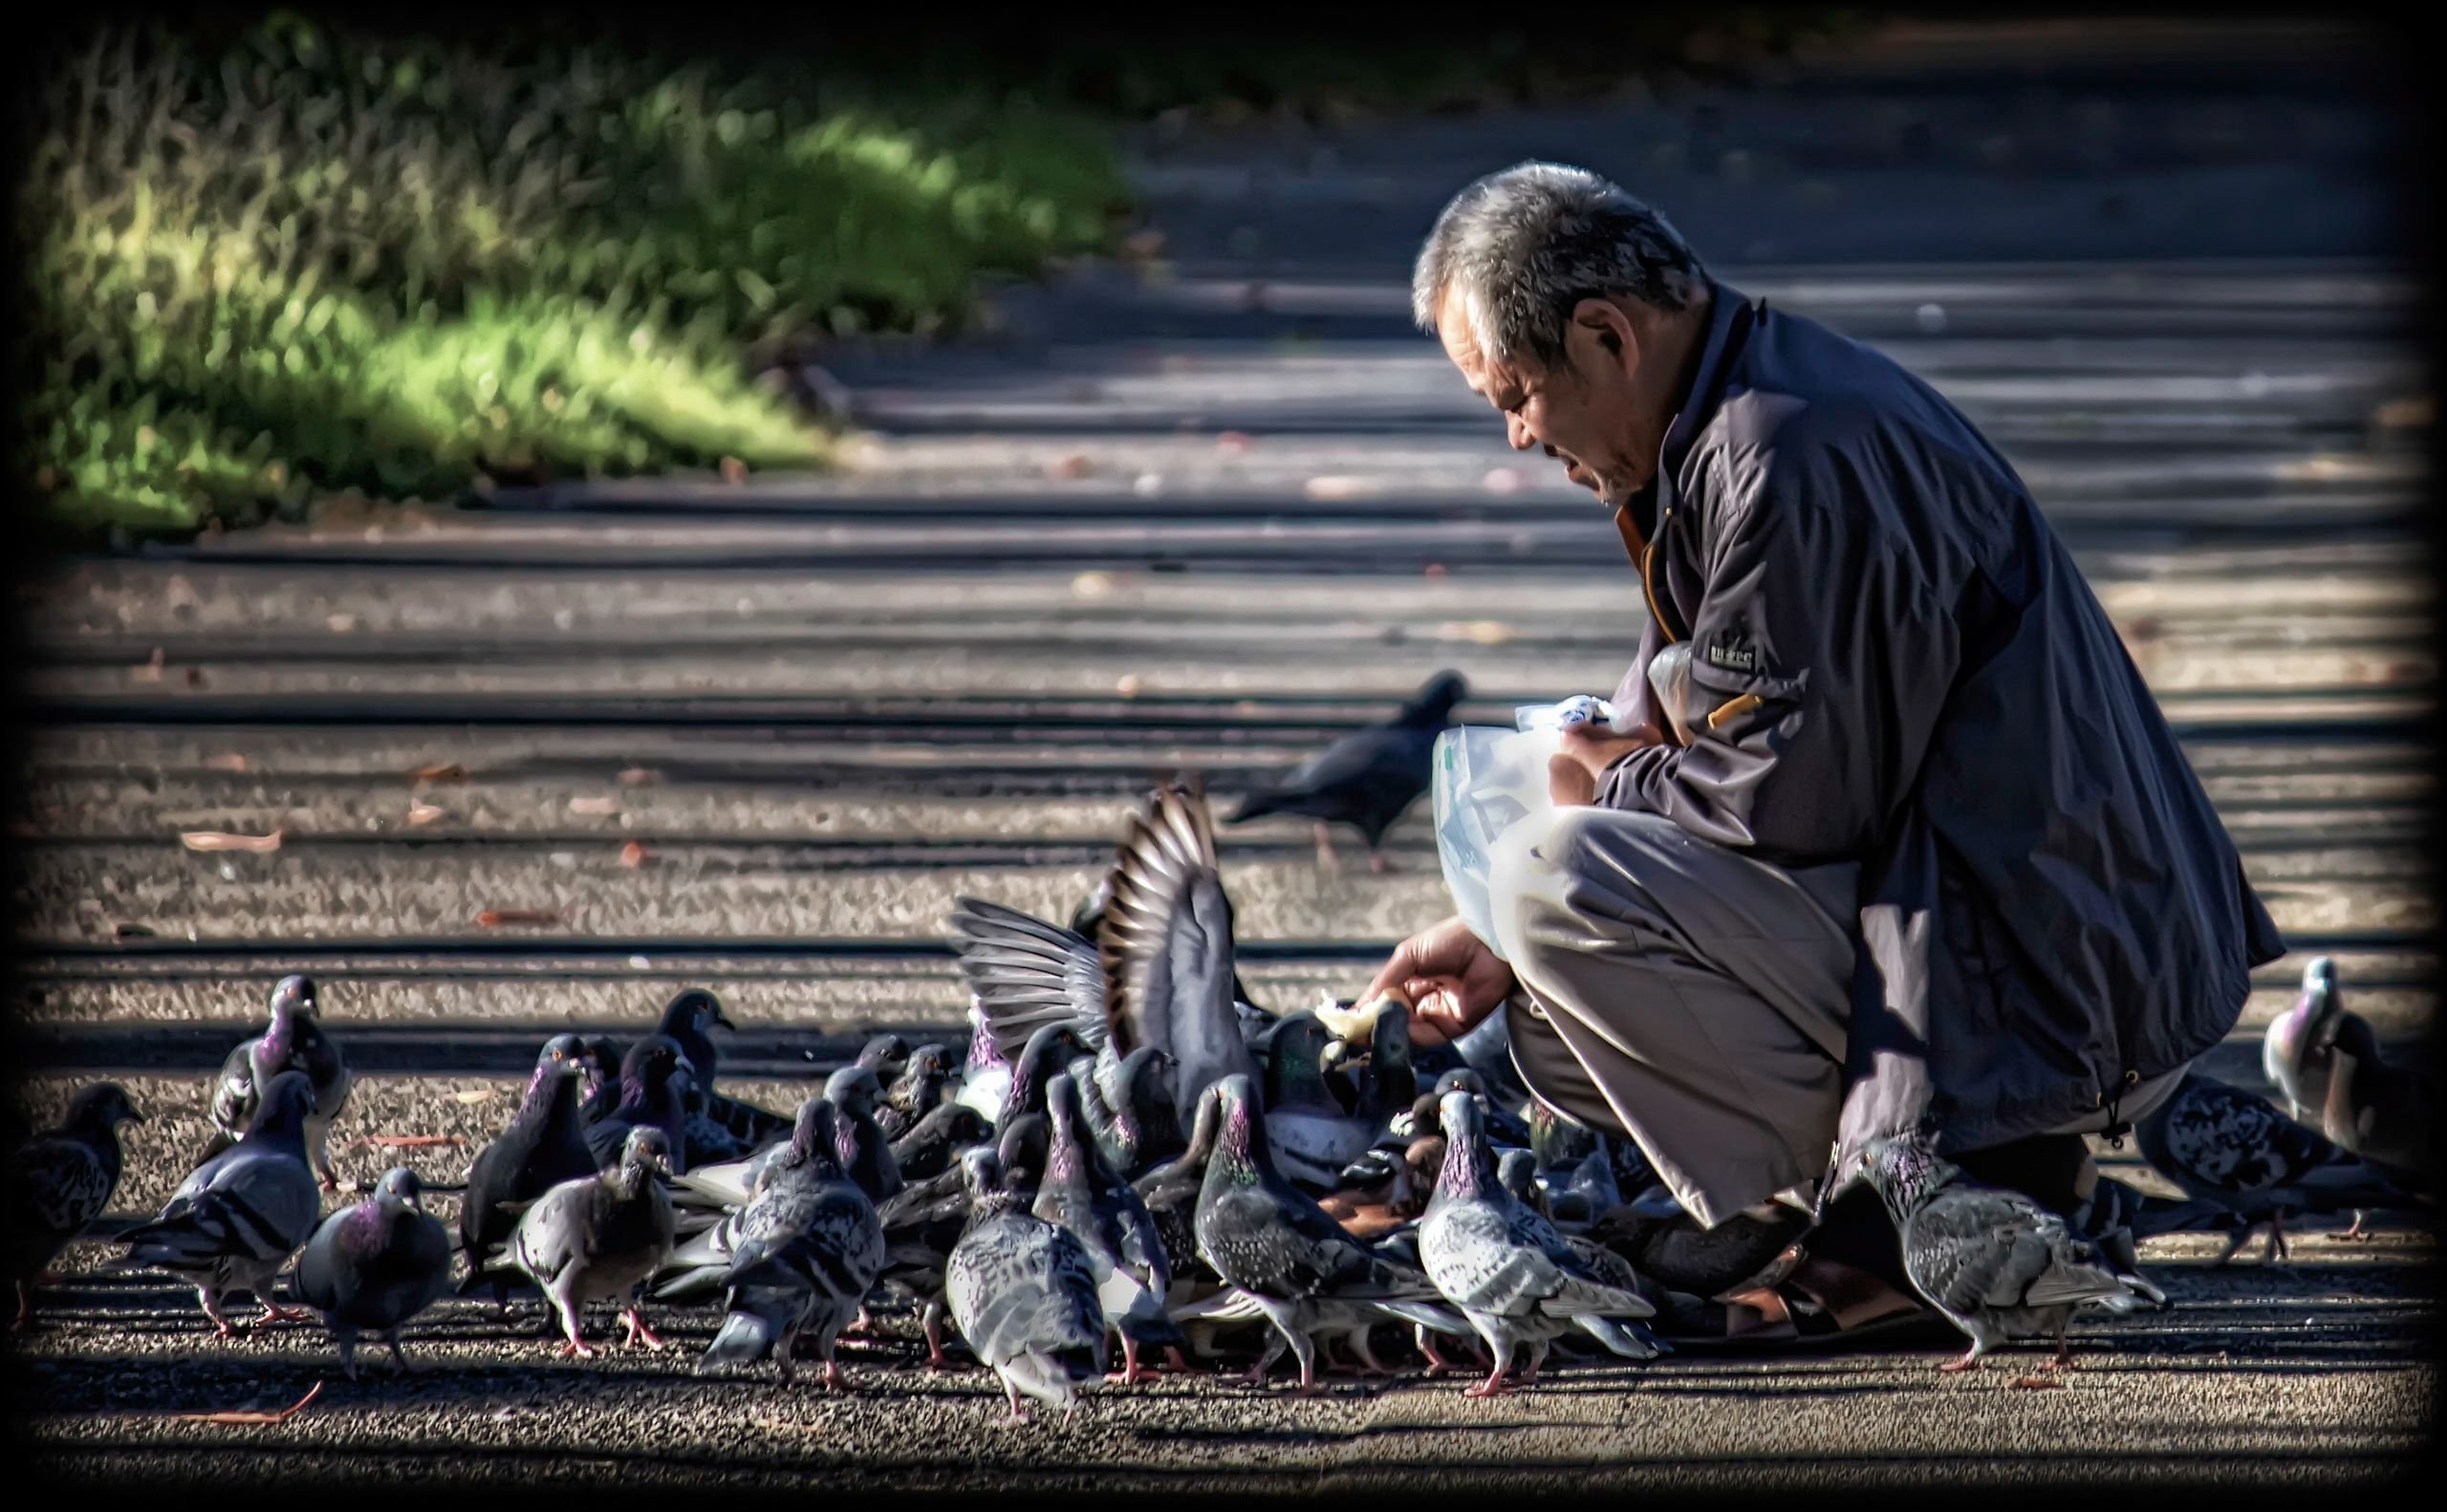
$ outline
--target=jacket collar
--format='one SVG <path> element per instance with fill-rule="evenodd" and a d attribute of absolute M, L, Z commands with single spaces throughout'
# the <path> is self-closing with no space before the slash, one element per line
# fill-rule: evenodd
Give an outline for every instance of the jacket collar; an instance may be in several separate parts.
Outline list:
<path fill-rule="evenodd" d="M 1765 310 L 1733 286 L 1712 278 L 1708 282 L 1711 297 L 1708 330 L 1691 376 L 1661 444 L 1658 468 L 1650 486 L 1630 502 L 1631 512 L 1646 536 L 1654 540 L 1658 520 L 1678 496 L 1675 480 L 1699 435 L 1713 415 L 1756 318 Z"/>

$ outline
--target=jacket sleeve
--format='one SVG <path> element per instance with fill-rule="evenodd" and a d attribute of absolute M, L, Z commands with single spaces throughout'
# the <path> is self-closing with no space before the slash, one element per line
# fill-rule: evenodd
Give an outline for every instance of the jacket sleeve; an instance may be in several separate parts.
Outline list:
<path fill-rule="evenodd" d="M 1884 486 L 1875 447 L 1819 446 L 1750 450 L 1739 464 L 1720 454 L 1701 529 L 1704 590 L 1694 619 L 1684 717 L 1694 743 L 1641 747 L 1613 765 L 1599 783 L 1596 804 L 1669 816 L 1694 834 L 1790 867 L 1858 856 L 1881 838 L 1908 795 L 1958 667 L 1960 648 L 1952 616 L 1931 593 L 1916 564 L 1880 523 L 1893 515 L 1864 490 Z"/>

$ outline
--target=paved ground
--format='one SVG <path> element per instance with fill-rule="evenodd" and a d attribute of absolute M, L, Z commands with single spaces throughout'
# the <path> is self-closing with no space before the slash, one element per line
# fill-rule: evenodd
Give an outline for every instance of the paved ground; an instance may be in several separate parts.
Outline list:
<path fill-rule="evenodd" d="M 362 1079 L 339 1135 L 457 1134 L 463 1145 L 341 1155 L 359 1179 L 397 1158 L 456 1182 L 542 1036 L 567 1026 L 633 1030 L 677 984 L 713 983 L 747 1026 L 725 1066 L 731 1088 L 783 1110 L 875 1027 L 957 1032 L 964 1001 L 940 943 L 942 914 L 965 891 L 1059 917 L 1094 883 L 1139 784 L 1186 763 L 1227 798 L 1446 667 L 1471 677 L 1470 719 L 1615 681 L 1640 630 L 1611 529 L 1585 499 L 1519 459 L 1406 317 L 1406 258 L 1437 202 L 1472 173 L 1536 153 L 1591 162 L 1656 196 L 1736 285 L 1881 345 L 1938 383 L 2009 453 L 2064 531 L 2176 724 L 2289 941 L 2209 1069 L 2251 1083 L 2257 1033 L 2314 952 L 2336 957 L 2354 1005 L 2399 1044 L 2430 1027 L 2435 906 L 2417 844 L 2431 792 L 2432 584 L 2415 526 L 2428 399 L 2408 327 L 2415 277 L 2392 259 L 2391 144 L 2368 84 L 2306 39 L 2229 61 L 2041 73 L 1930 52 L 1807 75 L 1772 97 L 1710 93 L 1552 116 L 1365 127 L 1332 137 L 1146 138 L 1138 165 L 1168 240 L 1156 266 L 1096 269 L 1007 299 L 1003 336 L 952 353 L 867 350 L 827 357 L 876 444 L 844 479 L 653 483 L 496 496 L 490 508 L 337 511 L 322 522 L 76 567 L 31 604 L 44 718 L 15 823 L 28 855 L 22 1026 L 37 1111 L 100 1073 L 123 1077 L 157 1119 L 135 1133 L 120 1219 L 162 1199 L 201 1133 L 206 1079 L 283 970 L 313 970 Z M 572 1367 L 481 1307 L 438 1308 L 414 1346 L 433 1369 L 411 1383 L 340 1381 L 315 1329 L 219 1346 L 159 1276 L 95 1276 L 87 1244 L 24 1350 L 44 1461 L 86 1476 L 374 1474 L 401 1482 L 981 1484 L 1021 1466 L 1055 1484 L 1173 1488 L 1233 1472 L 1272 1488 L 1460 1483 L 1761 1486 L 1811 1478 L 2006 1485 L 2093 1479 L 2332 1482 L 2393 1473 L 2430 1420 L 2428 1237 L 2400 1227 L 2365 1245 L 2304 1240 L 2296 1272 L 2204 1265 L 2203 1241 L 2160 1242 L 2172 1315 L 2089 1325 L 2072 1390 L 2031 1393 L 1931 1374 L 1938 1347 L 1748 1363 L 1686 1353 L 1644 1368 L 1589 1367 L 1494 1405 L 1413 1378 L 1303 1404 L 1195 1379 L 1114 1395 L 1040 1431 L 997 1435 L 986 1379 L 915 1369 L 907 1344 L 861 1347 L 852 1398 L 688 1376 L 712 1318 L 672 1313 L 673 1351 Z M 1228 832 L 1224 854 L 1253 989 L 1278 1006 L 1357 987 L 1392 940 L 1440 912 L 1432 844 L 1418 814 L 1396 833 L 1391 875 L 1321 873 L 1297 824 Z M 182 1422 L 174 1412 L 286 1405 L 322 1378 L 318 1402 L 276 1430 Z M 275 854 L 191 852 L 178 832 L 277 830 Z M 550 923 L 484 929 L 480 910 L 552 909 Z"/>

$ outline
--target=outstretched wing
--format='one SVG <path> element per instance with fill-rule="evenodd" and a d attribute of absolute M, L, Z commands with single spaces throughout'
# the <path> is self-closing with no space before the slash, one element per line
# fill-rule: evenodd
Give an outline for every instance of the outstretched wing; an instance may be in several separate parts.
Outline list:
<path fill-rule="evenodd" d="M 1093 1049 L 1106 1043 L 1112 994 L 1095 944 L 1077 933 L 1003 905 L 964 896 L 949 918 L 959 963 L 1000 1051 L 1014 1059 L 1035 1030 L 1050 1023 L 1071 1023 Z"/>
<path fill-rule="evenodd" d="M 1222 885 L 1209 810 L 1202 788 L 1194 781 L 1158 788 L 1133 820 L 1117 859 L 1100 946 L 1110 1003 L 1109 1020 L 1124 1052 L 1152 1044 L 1176 1057 L 1176 1108 L 1186 1125 L 1199 1092 L 1231 1073 L 1257 1075 L 1233 1004 L 1233 946 L 1230 904 Z"/>

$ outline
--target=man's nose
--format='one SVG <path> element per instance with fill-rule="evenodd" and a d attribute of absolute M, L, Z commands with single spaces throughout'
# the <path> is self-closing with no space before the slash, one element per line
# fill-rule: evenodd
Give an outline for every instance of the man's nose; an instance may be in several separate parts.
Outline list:
<path fill-rule="evenodd" d="M 1515 415 L 1506 415 L 1507 440 L 1514 450 L 1527 450 L 1535 443 L 1535 440 L 1521 418 Z"/>

